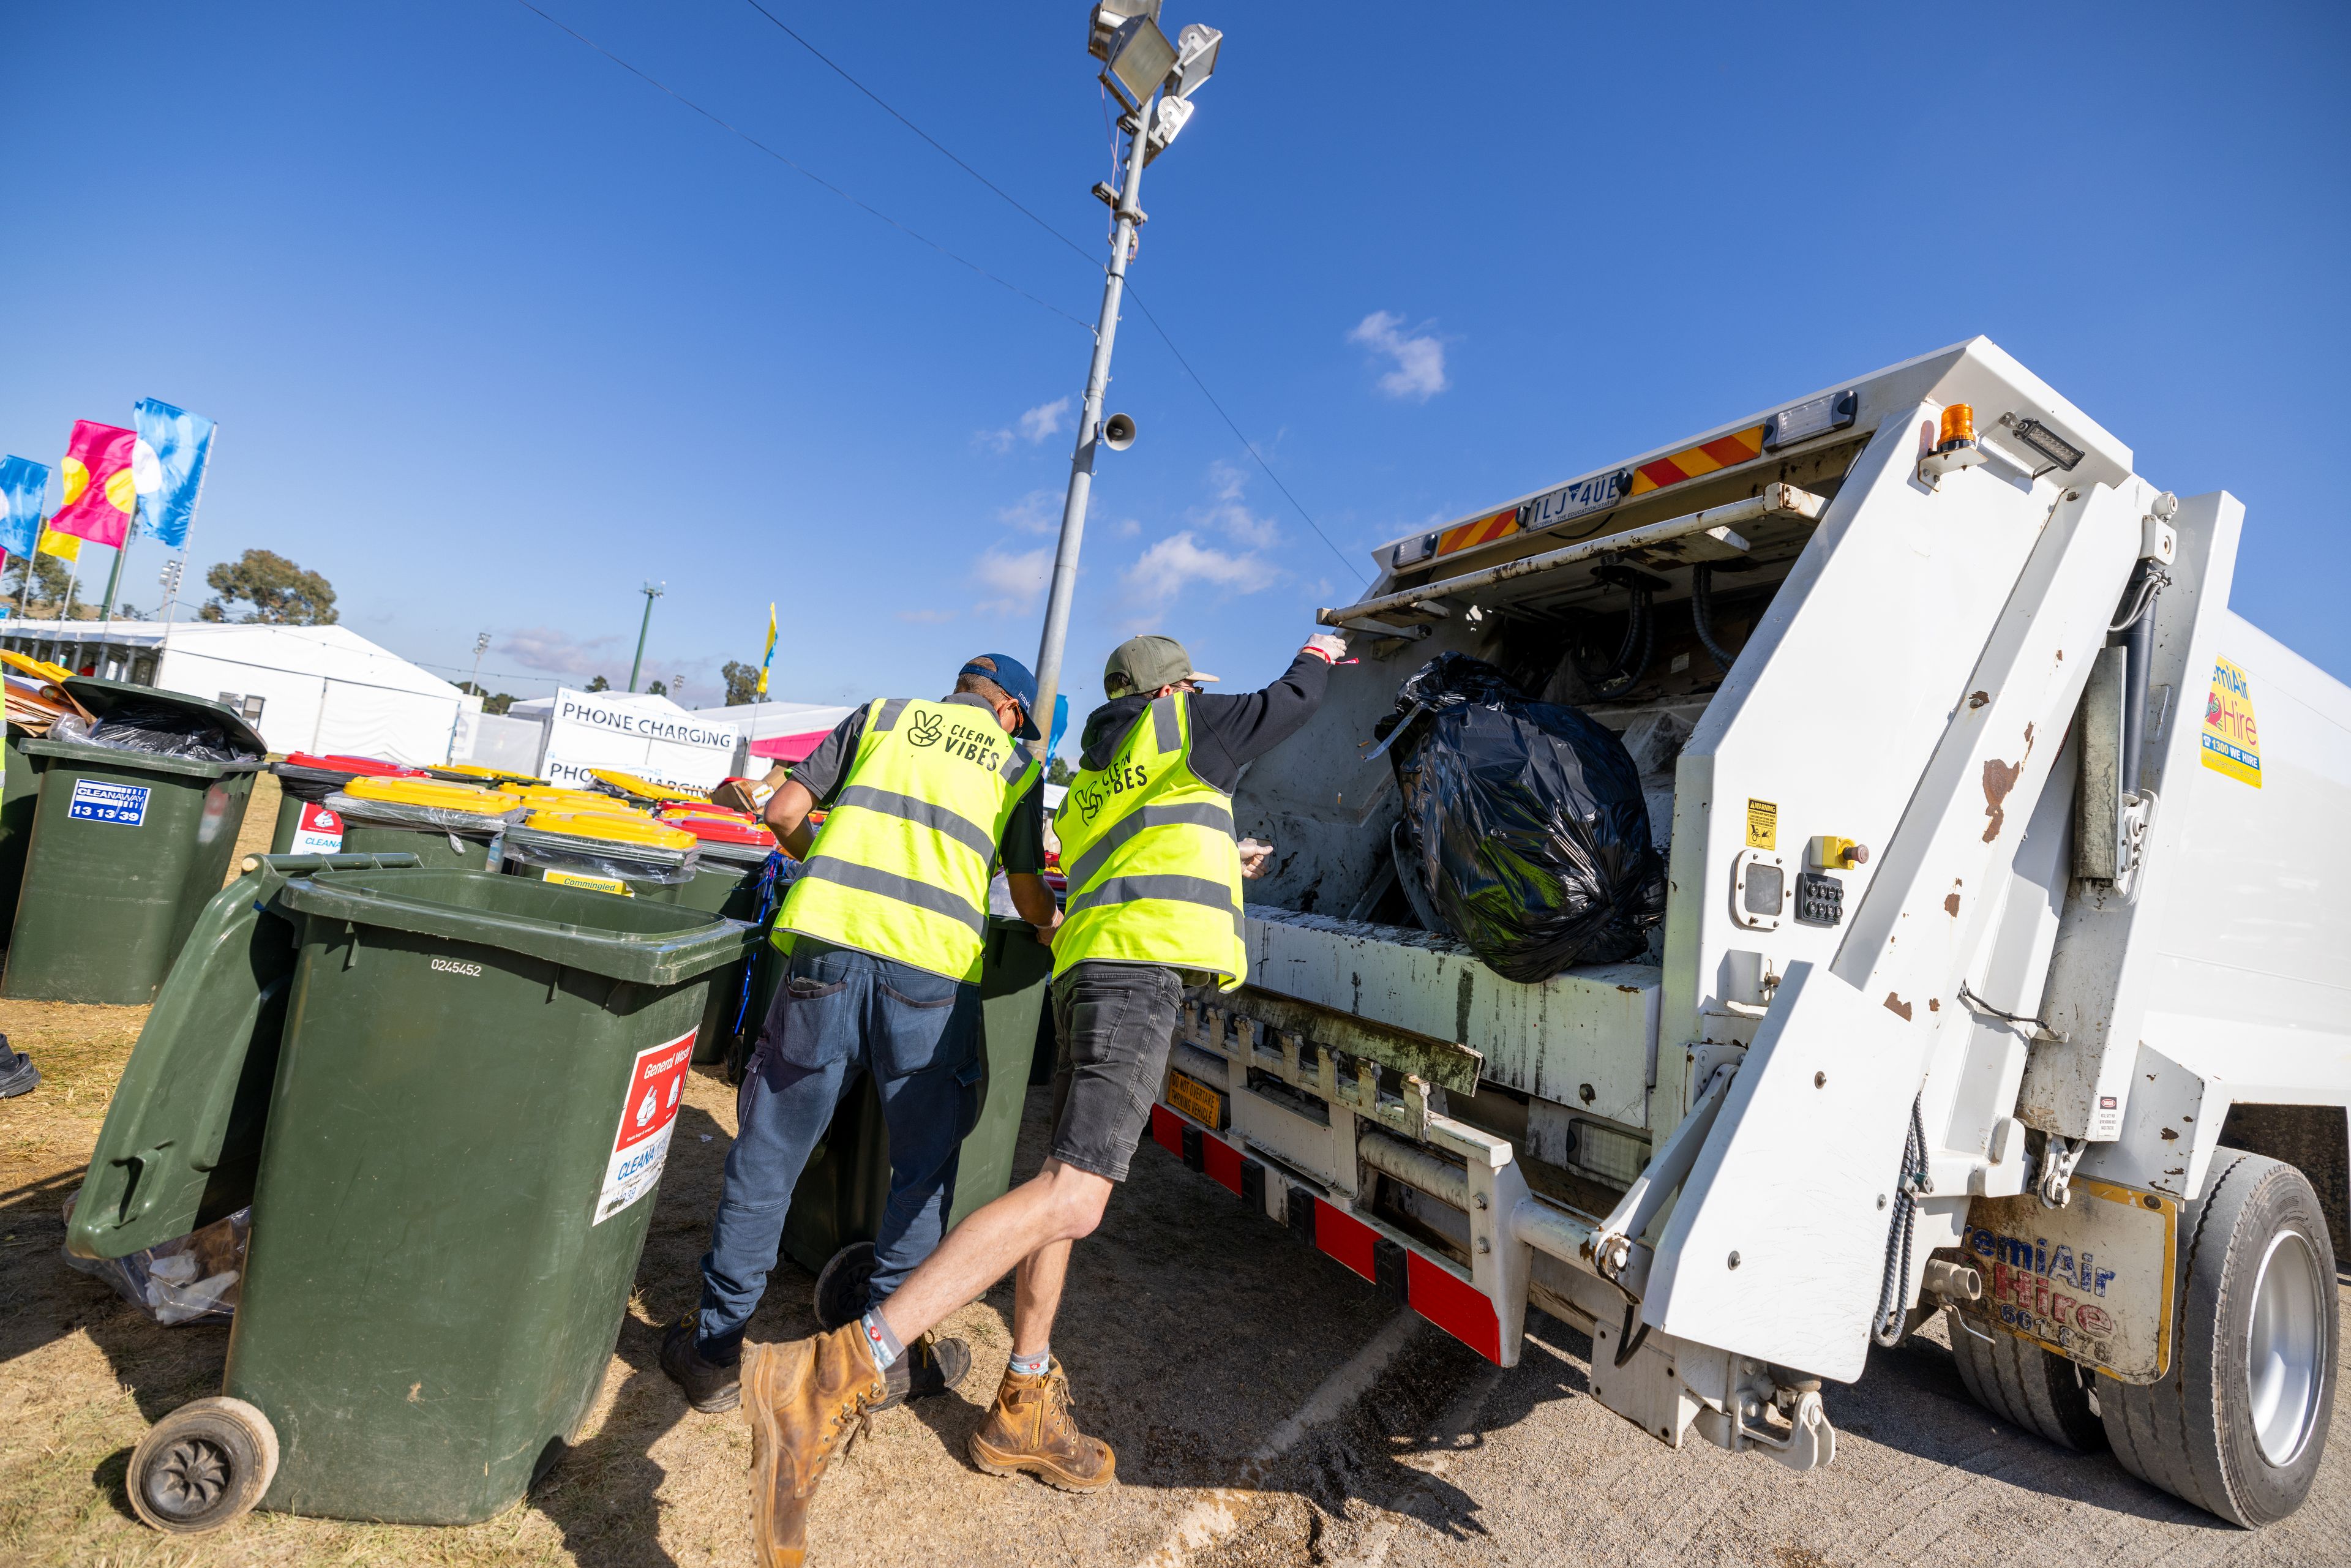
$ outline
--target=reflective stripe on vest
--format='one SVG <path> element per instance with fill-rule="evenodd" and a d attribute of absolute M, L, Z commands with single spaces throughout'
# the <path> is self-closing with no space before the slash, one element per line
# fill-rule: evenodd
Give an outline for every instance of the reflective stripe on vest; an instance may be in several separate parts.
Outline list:
<path fill-rule="evenodd" d="M 986 935 L 989 883 L 1011 810 L 1037 776 L 1038 768 L 986 711 L 966 705 L 893 698 L 871 704 L 858 748 L 799 876 L 776 918 L 776 940 L 781 947 L 794 933 L 913 964 L 961 980 L 978 980 Z"/>
<path fill-rule="evenodd" d="M 1088 959 L 1147 963 L 1212 972 L 1230 989 L 1247 978 L 1240 868 L 1229 798 L 1199 779 L 1189 767 L 1190 716 L 1185 693 L 1148 703 L 1104 768 L 1084 770 L 1073 780 L 1055 819 L 1069 889 L 1063 926 L 1054 944 L 1056 975 Z"/>

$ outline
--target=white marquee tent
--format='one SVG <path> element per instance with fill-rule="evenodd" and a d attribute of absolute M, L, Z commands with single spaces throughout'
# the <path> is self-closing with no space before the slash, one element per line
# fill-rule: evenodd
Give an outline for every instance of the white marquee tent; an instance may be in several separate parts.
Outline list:
<path fill-rule="evenodd" d="M 81 673 L 128 680 L 225 703 L 237 709 L 260 730 L 273 751 L 374 755 L 414 765 L 439 764 L 469 751 L 479 699 L 341 625 L 307 626 L 181 622 L 166 627 L 153 622 L 59 622 L 0 620 L 0 645 L 56 662 Z"/>

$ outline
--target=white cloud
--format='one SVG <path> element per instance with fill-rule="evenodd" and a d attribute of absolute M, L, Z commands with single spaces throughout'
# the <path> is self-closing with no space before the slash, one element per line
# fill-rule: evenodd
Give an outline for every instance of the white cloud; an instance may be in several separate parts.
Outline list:
<path fill-rule="evenodd" d="M 1205 583 L 1234 594 L 1253 594 L 1271 585 L 1280 574 L 1254 551 L 1237 555 L 1200 542 L 1194 531 L 1186 529 L 1155 542 L 1122 575 L 1130 601 L 1141 609 L 1165 606 L 1193 583 Z"/>
<path fill-rule="evenodd" d="M 1015 425 L 975 434 L 975 444 L 1001 454 L 1010 451 L 1018 440 L 1038 445 L 1065 428 L 1073 400 L 1066 396 L 1029 408 L 1018 417 Z"/>
<path fill-rule="evenodd" d="M 903 622 L 925 624 L 937 624 L 950 622 L 956 618 L 956 612 L 950 610 L 901 610 L 894 612 L 895 618 Z"/>
<path fill-rule="evenodd" d="M 1209 479 L 1214 500 L 1207 509 L 1193 514 L 1193 520 L 1214 528 L 1241 545 L 1254 549 L 1269 548 L 1280 540 L 1280 534 L 1272 518 L 1253 514 L 1242 501 L 1248 476 L 1244 470 L 1218 459 L 1210 465 Z"/>
<path fill-rule="evenodd" d="M 537 626 L 505 634 L 496 652 L 531 669 L 564 675 L 613 674 L 612 665 L 621 638 L 617 632 L 580 639 L 558 629 Z"/>
<path fill-rule="evenodd" d="M 1380 377 L 1378 384 L 1384 392 L 1397 399 L 1413 398 L 1424 402 L 1449 386 L 1444 368 L 1445 343 L 1424 327 L 1404 332 L 1404 316 L 1382 309 L 1366 316 L 1348 335 L 1348 340 L 1394 360 L 1395 367 Z"/>
<path fill-rule="evenodd" d="M 1139 537 L 1142 530 L 1142 524 L 1138 519 L 1127 518 L 1115 525 L 1113 531 L 1118 537 L 1126 538 Z"/>
<path fill-rule="evenodd" d="M 1041 488 L 1029 491 L 1015 503 L 997 509 L 995 515 L 999 523 L 1024 532 L 1041 534 L 1058 533 L 1065 497 L 1062 491 Z"/>
<path fill-rule="evenodd" d="M 1051 547 L 1014 554 L 991 547 L 973 565 L 973 575 L 978 585 L 998 596 L 976 603 L 976 611 L 1007 617 L 1032 612 L 1041 600 L 1050 577 L 1055 551 Z"/>

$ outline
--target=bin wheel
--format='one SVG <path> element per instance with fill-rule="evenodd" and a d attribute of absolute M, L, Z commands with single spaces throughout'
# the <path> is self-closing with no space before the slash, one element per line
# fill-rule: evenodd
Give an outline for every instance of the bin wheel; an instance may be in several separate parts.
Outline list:
<path fill-rule="evenodd" d="M 2301 1505 L 2317 1475 L 2330 1424 L 2337 1364 L 2335 1268 L 2324 1207 L 2303 1173 L 2275 1159 L 2222 1147 L 2214 1155 L 2205 1194 L 2180 1214 L 2174 1349 L 2167 1374 L 2154 1385 L 2133 1387 L 2102 1376 L 2096 1385 L 2100 1409 L 2116 1459 L 2140 1479 L 2239 1526 L 2257 1527 L 2282 1520 Z"/>
<path fill-rule="evenodd" d="M 817 1278 L 813 1294 L 813 1308 L 821 1332 L 829 1333 L 862 1316 L 867 1309 L 867 1287 L 876 1266 L 875 1245 L 870 1241 L 859 1241 L 843 1247 L 828 1261 Z"/>
<path fill-rule="evenodd" d="M 248 1512 L 267 1490 L 280 1458 L 277 1437 L 267 1418 L 247 1402 L 229 1397 L 208 1397 L 183 1406 L 154 1425 L 135 1448 L 129 1466 L 128 1489 L 134 1511 L 148 1524 L 164 1532 L 192 1534 L 218 1529 Z"/>
<path fill-rule="evenodd" d="M 1955 1361 L 1970 1396 L 1988 1411 L 2051 1442 L 2081 1452 L 2096 1452 L 2109 1446 L 2105 1429 L 2089 1397 L 2089 1379 L 2095 1375 L 2037 1344 L 1993 1329 L 1990 1333 L 1947 1308 L 1949 1333 Z"/>

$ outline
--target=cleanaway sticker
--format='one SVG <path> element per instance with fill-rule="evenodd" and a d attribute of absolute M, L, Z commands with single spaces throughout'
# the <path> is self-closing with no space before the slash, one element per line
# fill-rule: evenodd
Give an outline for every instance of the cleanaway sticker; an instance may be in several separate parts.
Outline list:
<path fill-rule="evenodd" d="M 635 1055 L 616 1135 L 591 1224 L 600 1224 L 638 1201 L 654 1188 L 662 1174 L 693 1052 L 695 1030 Z"/>
<path fill-rule="evenodd" d="M 104 822 L 115 825 L 141 826 L 152 792 L 149 787 L 110 783 L 83 778 L 73 782 L 68 815 L 69 819 Z"/>

